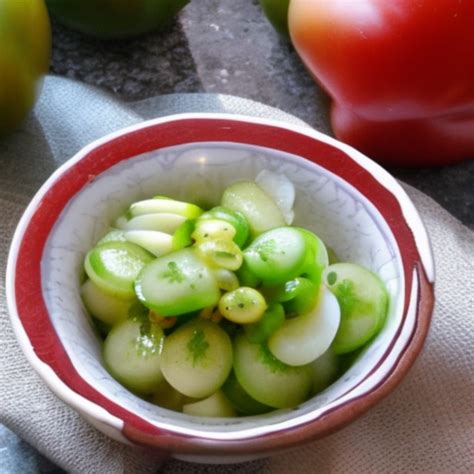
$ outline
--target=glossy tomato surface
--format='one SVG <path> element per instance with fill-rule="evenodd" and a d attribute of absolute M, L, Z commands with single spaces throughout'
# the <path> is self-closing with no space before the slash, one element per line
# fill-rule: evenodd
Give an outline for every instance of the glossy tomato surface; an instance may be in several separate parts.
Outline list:
<path fill-rule="evenodd" d="M 335 133 L 341 139 L 357 147 L 370 156 L 391 164 L 442 164 L 474 156 L 474 2 L 451 0 L 358 0 L 291 0 L 289 12 L 289 26 L 292 40 L 299 54 L 309 69 L 333 99 L 332 122 Z"/>

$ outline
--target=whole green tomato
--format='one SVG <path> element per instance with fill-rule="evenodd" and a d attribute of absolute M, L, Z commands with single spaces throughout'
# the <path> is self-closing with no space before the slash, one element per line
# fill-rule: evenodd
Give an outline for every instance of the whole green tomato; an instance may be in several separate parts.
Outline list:
<path fill-rule="evenodd" d="M 4 135 L 17 127 L 25 117 L 34 104 L 38 89 L 39 80 L 48 71 L 49 65 L 51 45 L 51 37 L 49 20 L 46 8 L 43 0 L 0 0 L 0 135 Z"/>
<path fill-rule="evenodd" d="M 289 37 L 288 22 L 288 12 L 289 8 L 290 0 L 260 0 L 261 6 L 267 17 L 277 31 L 281 34 Z"/>
<path fill-rule="evenodd" d="M 141 34 L 160 28 L 172 19 L 190 0 L 46 0 L 50 13 L 61 23 L 80 32 L 104 39 L 123 38 Z"/>

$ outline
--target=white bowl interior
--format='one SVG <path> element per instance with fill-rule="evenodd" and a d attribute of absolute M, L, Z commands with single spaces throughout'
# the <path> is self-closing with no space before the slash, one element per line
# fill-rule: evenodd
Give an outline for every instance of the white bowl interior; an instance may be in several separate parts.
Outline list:
<path fill-rule="evenodd" d="M 159 426 L 190 434 L 205 433 L 223 438 L 236 431 L 249 436 L 256 434 L 263 426 L 266 432 L 316 416 L 359 383 L 381 358 L 394 338 L 401 322 L 404 281 L 399 252 L 389 228 L 376 208 L 353 187 L 321 167 L 299 157 L 267 148 L 231 143 L 215 142 L 187 144 L 154 151 L 130 159 L 111 168 L 92 181 L 71 200 L 50 234 L 42 260 L 43 293 L 52 322 L 74 367 L 87 382 L 118 404 Z M 158 194 L 187 200 L 217 204 L 224 188 L 236 180 L 253 179 L 262 168 L 282 172 L 294 183 L 296 190 L 295 223 L 316 232 L 335 251 L 342 261 L 357 262 L 378 273 L 387 286 L 391 297 L 388 320 L 383 330 L 362 354 L 348 372 L 325 391 L 295 409 L 283 410 L 260 416 L 231 419 L 212 419 L 191 417 L 157 407 L 133 395 L 112 378 L 102 366 L 100 344 L 80 299 L 79 292 L 84 257 L 87 252 L 131 202 Z"/>

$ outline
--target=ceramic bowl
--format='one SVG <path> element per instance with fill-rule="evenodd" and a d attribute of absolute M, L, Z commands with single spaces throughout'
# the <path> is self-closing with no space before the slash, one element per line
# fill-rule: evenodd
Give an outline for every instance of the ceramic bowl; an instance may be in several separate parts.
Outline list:
<path fill-rule="evenodd" d="M 421 220 L 409 198 L 394 178 L 376 164 L 353 149 L 311 129 L 248 117 L 212 114 L 185 114 L 147 122 L 117 132 L 89 145 L 58 169 L 37 193 L 20 222 L 12 243 L 7 272 L 7 292 L 10 315 L 18 339 L 31 364 L 57 396 L 79 412 L 101 431 L 120 441 L 151 446 L 182 459 L 203 462 L 236 462 L 267 455 L 330 434 L 358 417 L 390 392 L 404 376 L 420 351 L 428 329 L 432 310 L 434 270 L 429 241 Z M 296 190 L 295 223 L 314 231 L 335 250 L 341 260 L 360 263 L 379 274 L 390 292 L 389 314 L 384 328 L 343 376 L 319 395 L 295 408 L 258 416 L 227 419 L 198 418 L 162 409 L 131 394 L 109 375 L 102 364 L 100 344 L 82 304 L 79 293 L 84 255 L 105 232 L 114 219 L 133 201 L 158 194 L 216 203 L 226 185 L 240 179 L 252 179 L 263 168 L 283 172 L 294 183 Z"/>

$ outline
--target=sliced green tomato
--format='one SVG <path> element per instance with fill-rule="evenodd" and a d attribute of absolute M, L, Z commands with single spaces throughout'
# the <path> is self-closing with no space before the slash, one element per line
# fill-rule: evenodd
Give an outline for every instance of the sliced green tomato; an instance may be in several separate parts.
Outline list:
<path fill-rule="evenodd" d="M 233 370 L 222 387 L 222 391 L 237 412 L 243 415 L 250 416 L 264 414 L 274 409 L 259 402 L 251 397 L 242 387 L 235 376 Z"/>
<path fill-rule="evenodd" d="M 271 288 L 267 290 L 268 296 L 272 301 L 283 303 L 285 308 L 286 315 L 294 316 L 309 312 L 315 305 L 319 294 L 318 286 L 310 280 L 306 278 L 299 277 L 288 281 L 281 285 Z"/>
<path fill-rule="evenodd" d="M 183 413 L 194 416 L 213 417 L 235 417 L 236 415 L 235 411 L 232 405 L 223 393 L 219 390 L 207 398 L 193 403 L 185 404 L 182 409 Z"/>
<path fill-rule="evenodd" d="M 214 270 L 214 275 L 216 279 L 218 285 L 220 289 L 227 291 L 231 291 L 235 290 L 240 287 L 239 281 L 236 275 L 232 271 L 222 268 Z"/>
<path fill-rule="evenodd" d="M 136 294 L 143 305 L 151 309 L 161 316 L 174 316 L 187 313 L 208 307 L 217 305 L 221 294 L 214 274 L 196 255 L 192 249 L 183 249 L 156 259 L 145 267 L 136 280 L 135 285 Z"/>
<path fill-rule="evenodd" d="M 132 305 L 137 301 L 136 298 L 127 299 L 123 299 L 112 296 L 104 291 L 89 279 L 81 286 L 81 296 L 86 308 L 91 314 L 102 322 L 109 325 L 113 325 L 127 319 L 129 311 Z"/>
<path fill-rule="evenodd" d="M 190 403 L 192 399 L 182 394 L 175 389 L 164 379 L 156 389 L 153 395 L 152 402 L 153 403 L 167 409 L 181 412 L 185 403 Z"/>
<path fill-rule="evenodd" d="M 147 230 L 132 230 L 130 231 L 125 231 L 124 234 L 127 241 L 137 244 L 157 257 L 164 255 L 172 251 L 172 235 L 163 232 Z"/>
<path fill-rule="evenodd" d="M 217 206 L 206 212 L 199 217 L 199 221 L 212 220 L 218 219 L 227 222 L 232 225 L 236 232 L 233 238 L 234 242 L 241 248 L 244 246 L 248 239 L 249 235 L 249 226 L 247 221 L 243 214 L 237 211 L 234 211 L 225 207 Z"/>
<path fill-rule="evenodd" d="M 221 202 L 223 206 L 232 210 L 240 212 L 244 215 L 249 225 L 251 235 L 254 237 L 268 230 L 286 225 L 286 223 L 281 211 L 277 205 L 258 185 L 253 182 L 239 182 L 230 186 L 224 191 Z"/>
<path fill-rule="evenodd" d="M 285 313 L 282 305 L 278 303 L 272 303 L 267 309 L 260 320 L 253 324 L 249 324 L 244 326 L 245 333 L 249 341 L 253 343 L 265 343 L 271 335 L 279 328 L 282 326 L 285 320 Z"/>
<path fill-rule="evenodd" d="M 149 230 L 162 232 L 170 234 L 173 234 L 176 230 L 186 219 L 186 218 L 178 214 L 164 213 L 157 213 L 155 214 L 146 214 L 137 216 L 130 219 L 124 226 L 124 230 Z"/>
<path fill-rule="evenodd" d="M 207 320 L 196 318 L 177 329 L 166 338 L 164 343 L 161 364 L 162 370 L 166 379 L 176 390 L 190 397 L 199 398 L 207 397 L 219 389 L 229 375 L 232 365 L 232 345 L 228 334 L 216 324 Z"/>
<path fill-rule="evenodd" d="M 251 397 L 264 404 L 276 408 L 291 408 L 306 400 L 310 392 L 312 381 L 311 367 L 309 365 L 297 367 L 288 366 L 274 357 L 265 345 L 251 343 L 242 332 L 234 340 L 234 369 L 237 379 L 242 387 Z"/>
<path fill-rule="evenodd" d="M 242 253 L 239 247 L 231 240 L 210 240 L 195 244 L 196 253 L 211 266 L 216 267 L 221 267 L 230 270 L 236 270 L 241 266 L 243 259 Z"/>
<path fill-rule="evenodd" d="M 204 212 L 201 208 L 193 204 L 162 197 L 156 197 L 156 198 L 139 201 L 132 204 L 129 209 L 129 214 L 133 217 L 146 214 L 165 213 L 178 214 L 188 219 L 192 219 L 199 216 Z"/>
<path fill-rule="evenodd" d="M 313 378 L 312 393 L 314 395 L 322 391 L 335 381 L 339 374 L 340 363 L 339 358 L 330 347 L 327 351 L 310 364 L 311 366 Z"/>
<path fill-rule="evenodd" d="M 261 293 L 252 288 L 246 287 L 240 287 L 223 295 L 220 299 L 219 304 L 219 311 L 226 319 L 239 324 L 245 324 L 254 323 L 262 317 L 267 307 L 265 300 Z"/>
<path fill-rule="evenodd" d="M 334 295 L 324 287 L 322 287 L 316 306 L 307 313 L 285 321 L 281 327 L 272 334 L 268 341 L 268 348 L 276 358 L 289 365 L 294 366 L 306 365 L 319 357 L 329 348 L 335 337 L 340 323 L 340 310 L 338 302 Z"/>
<path fill-rule="evenodd" d="M 131 298 L 135 296 L 134 287 L 134 283 L 138 275 L 145 265 L 153 260 L 153 256 L 148 252 L 137 245 L 129 242 L 119 242 L 115 241 L 105 243 L 97 246 L 90 250 L 86 256 L 85 263 L 85 270 L 90 279 L 101 289 L 112 296 L 124 298 Z"/>
<path fill-rule="evenodd" d="M 323 270 L 328 266 L 329 262 L 328 252 L 324 243 L 317 235 L 303 228 L 296 228 L 303 236 L 306 242 L 308 251 L 307 258 L 303 272 L 303 275 L 312 281 L 318 288 L 321 282 Z"/>
<path fill-rule="evenodd" d="M 178 250 L 192 245 L 193 241 L 191 236 L 194 231 L 195 225 L 195 220 L 187 220 L 180 224 L 173 234 L 172 240 L 172 244 L 173 250 Z"/>
<path fill-rule="evenodd" d="M 386 319 L 389 299 L 387 291 L 383 283 L 377 275 L 359 265 L 348 263 L 338 263 L 329 266 L 324 272 L 323 279 L 330 291 L 337 297 L 341 310 L 341 321 L 340 326 L 332 346 L 335 353 L 341 354 L 353 351 L 364 345 L 380 331 Z"/>
<path fill-rule="evenodd" d="M 125 237 L 125 233 L 123 230 L 111 228 L 105 236 L 100 239 L 96 245 L 98 245 L 109 242 L 114 242 L 121 241 L 123 242 L 127 240 Z"/>
<path fill-rule="evenodd" d="M 307 247 L 306 242 L 302 235 L 297 229 L 290 227 L 280 227 L 275 229 L 267 231 L 256 238 L 244 251 L 244 259 L 250 271 L 265 284 L 270 285 L 280 284 L 299 276 L 304 269 L 307 257 Z"/>
<path fill-rule="evenodd" d="M 217 219 L 198 219 L 196 222 L 195 229 L 191 237 L 198 243 L 204 242 L 210 240 L 233 240 L 236 233 L 235 227 L 225 220 Z"/>
<path fill-rule="evenodd" d="M 140 394 L 153 393 L 160 385 L 163 379 L 161 368 L 161 354 L 164 337 L 162 329 L 158 326 L 145 321 L 128 319 L 112 328 L 104 342 L 103 354 L 105 365 L 115 379 L 131 390 Z"/>

